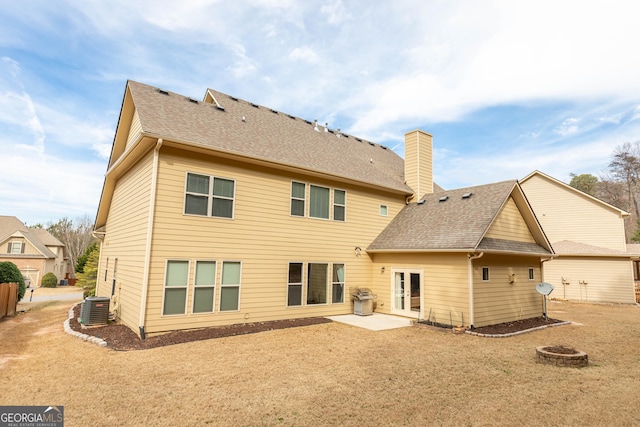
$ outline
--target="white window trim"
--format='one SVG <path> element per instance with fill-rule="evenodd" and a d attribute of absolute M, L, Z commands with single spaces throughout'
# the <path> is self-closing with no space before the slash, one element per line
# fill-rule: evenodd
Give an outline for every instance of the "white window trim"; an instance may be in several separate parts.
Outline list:
<path fill-rule="evenodd" d="M 531 281 L 535 281 L 535 271 L 534 267 L 528 267 L 528 280 Z"/>
<path fill-rule="evenodd" d="M 189 300 L 189 285 L 191 273 L 191 259 L 175 258 L 170 258 L 165 260 L 165 265 L 163 277 L 162 295 L 161 312 L 161 317 L 175 317 L 186 316 L 190 313 L 187 312 Z M 188 261 L 188 267 L 187 274 L 188 272 L 187 280 L 185 299 L 185 304 L 184 313 L 180 314 L 164 314 L 164 304 L 166 295 L 165 291 L 167 287 L 166 284 L 168 268 L 169 261 Z M 173 289 L 177 289 L 179 287 L 172 287 Z"/>
<path fill-rule="evenodd" d="M 23 242 L 21 241 L 12 241 L 10 242 L 11 246 L 11 252 L 10 250 L 9 254 L 22 254 L 23 252 L 22 253 Z M 16 246 L 18 248 L 17 252 L 13 250 Z M 26 249 L 26 244 L 25 246 L 25 251 Z"/>
<path fill-rule="evenodd" d="M 317 220 L 328 221 L 332 221 L 332 210 L 333 206 L 332 187 L 323 185 L 309 183 L 308 186 L 309 190 L 308 191 L 308 203 L 307 214 L 308 218 Z M 312 185 L 314 187 L 328 189 L 329 191 L 329 196 L 328 217 L 326 218 L 311 216 L 311 189 Z"/>
<path fill-rule="evenodd" d="M 332 206 L 332 210 L 329 214 L 333 216 L 332 220 L 338 222 L 347 222 L 347 192 L 345 189 L 337 188 L 333 188 L 331 193 L 330 196 L 332 202 L 334 202 L 330 205 Z M 335 217 L 335 210 L 336 206 L 340 206 L 343 207 L 344 211 L 344 219 L 342 220 L 336 220 Z M 338 204 L 335 200 L 335 192 L 338 191 L 342 191 L 344 194 L 344 204 Z"/>
<path fill-rule="evenodd" d="M 330 297 L 329 301 L 331 301 L 330 304 L 335 305 L 343 305 L 347 302 L 346 294 L 347 272 L 347 262 L 335 262 L 330 264 L 330 285 L 331 283 L 330 292 Z M 343 287 L 343 296 L 342 294 L 343 302 L 333 302 L 333 285 L 338 283 L 342 283 Z M 343 282 L 333 282 L 333 271 L 334 265 L 339 265 L 339 264 L 343 266 L 344 272 Z"/>
<path fill-rule="evenodd" d="M 220 291 L 219 294 L 217 307 L 218 309 L 218 313 L 236 313 L 241 311 L 241 289 L 243 266 L 243 262 L 239 260 L 221 260 L 220 263 L 220 283 L 219 287 Z M 222 289 L 226 287 L 230 288 L 233 287 L 238 287 L 238 295 L 237 310 L 221 310 L 222 293 Z M 240 275 L 238 284 L 228 285 L 224 285 L 222 282 L 222 277 L 224 270 L 224 263 L 240 263 Z"/>
<path fill-rule="evenodd" d="M 385 217 L 389 216 L 388 215 L 388 206 L 383 204 L 381 204 L 379 208 L 379 210 L 380 216 Z M 384 207 L 384 213 L 382 212 L 383 210 Z"/>
<path fill-rule="evenodd" d="M 289 213 L 289 217 L 299 218 L 303 218 L 307 217 L 307 192 L 308 184 L 304 182 L 292 180 L 291 179 L 289 188 L 290 190 L 290 195 L 289 202 L 290 200 Z M 304 202 L 303 215 L 292 215 L 293 200 L 301 200 Z M 304 198 L 294 197 L 293 194 L 293 184 L 295 183 L 304 185 Z"/>
<path fill-rule="evenodd" d="M 194 264 L 193 279 L 191 283 L 191 286 L 193 290 L 193 295 L 191 303 L 191 314 L 195 316 L 208 315 L 215 313 L 216 303 L 215 305 L 216 300 L 218 284 L 217 280 L 218 274 L 218 267 L 219 263 L 217 259 L 195 259 Z M 213 293 L 212 310 L 208 312 L 195 312 L 194 309 L 196 297 L 196 292 L 194 291 L 198 288 L 208 288 L 211 286 L 196 286 L 197 266 L 197 262 L 214 262 L 215 266 L 213 286 Z"/>
<path fill-rule="evenodd" d="M 306 263 L 306 278 L 307 280 L 304 284 L 304 293 L 305 297 L 302 304 L 308 307 L 313 307 L 326 306 L 330 305 L 331 298 L 331 294 L 330 283 L 332 278 L 331 275 L 332 271 L 331 269 L 332 263 L 324 261 L 311 261 Z M 327 274 L 325 282 L 326 296 L 326 302 L 322 303 L 314 304 L 309 304 L 307 301 L 308 294 L 309 266 L 312 264 L 319 264 L 327 266 Z"/>
<path fill-rule="evenodd" d="M 306 301 L 305 294 L 306 296 L 305 287 L 305 277 L 306 279 L 305 269 L 306 263 L 302 261 L 288 261 L 286 265 L 287 266 L 286 275 L 286 284 L 287 288 L 286 292 L 285 307 L 288 309 L 299 309 L 305 306 Z M 297 285 L 299 284 L 301 287 L 301 297 L 299 305 L 288 305 L 289 297 L 289 285 Z M 301 264 L 301 282 L 299 283 L 289 283 L 289 272 L 290 264 Z"/>
<path fill-rule="evenodd" d="M 491 280 L 490 277 L 490 270 L 489 266 L 482 266 L 481 271 L 481 276 L 482 282 L 488 282 Z M 484 272 L 485 268 L 487 271 L 487 279 L 484 279 Z"/>
<path fill-rule="evenodd" d="M 184 180 L 183 203 L 183 207 L 182 211 L 183 215 L 202 218 L 213 218 L 225 220 L 231 220 L 235 219 L 236 207 L 236 195 L 237 183 L 235 179 L 216 175 L 191 171 L 186 171 Z M 210 177 L 207 198 L 207 214 L 205 215 L 195 214 L 186 212 L 186 199 L 188 194 L 201 197 L 205 194 L 199 193 L 187 192 L 188 176 L 190 174 L 205 176 Z M 233 181 L 234 185 L 232 197 L 218 196 L 213 196 L 214 181 L 216 178 Z M 216 198 L 232 201 L 232 213 L 231 217 L 213 216 L 213 199 Z"/>

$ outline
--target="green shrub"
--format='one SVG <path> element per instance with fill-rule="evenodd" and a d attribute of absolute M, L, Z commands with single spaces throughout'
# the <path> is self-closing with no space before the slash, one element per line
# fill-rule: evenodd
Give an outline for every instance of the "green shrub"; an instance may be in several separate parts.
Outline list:
<path fill-rule="evenodd" d="M 42 286 L 48 288 L 54 288 L 57 286 L 58 280 L 56 276 L 51 272 L 45 274 L 42 279 Z"/>
<path fill-rule="evenodd" d="M 18 283 L 19 287 L 18 294 L 18 302 L 22 299 L 26 291 L 26 287 L 23 275 L 15 264 L 11 262 L 0 262 L 0 283 Z"/>

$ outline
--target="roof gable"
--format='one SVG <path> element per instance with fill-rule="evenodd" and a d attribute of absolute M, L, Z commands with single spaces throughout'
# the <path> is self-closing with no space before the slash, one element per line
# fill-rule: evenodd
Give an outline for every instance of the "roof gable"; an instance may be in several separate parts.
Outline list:
<path fill-rule="evenodd" d="M 14 237 L 22 237 L 28 241 L 46 258 L 56 258 L 55 254 L 46 246 L 65 246 L 45 229 L 34 228 L 30 228 L 24 225 L 17 217 L 11 216 L 0 216 L 0 245 L 2 245 L 10 239 Z"/>
<path fill-rule="evenodd" d="M 615 212 L 622 217 L 626 217 L 630 215 L 625 211 L 573 187 L 542 172 L 535 170 L 524 178 L 520 180 L 521 184 L 526 186 L 526 182 L 532 179 L 538 178 L 550 184 L 563 189 L 568 192 L 568 194 L 580 197 L 591 202 L 607 209 Z"/>
<path fill-rule="evenodd" d="M 440 192 L 426 195 L 418 202 L 407 205 L 390 223 L 371 244 L 367 250 L 374 251 L 473 251 L 477 249 L 512 252 L 523 252 L 541 254 L 551 254 L 551 248 L 519 188 L 516 180 Z M 499 216 L 511 196 L 520 211 L 522 206 L 526 206 L 526 211 L 522 215 L 529 228 L 537 232 L 532 233 L 535 243 L 530 241 L 517 242 L 485 237 Z"/>

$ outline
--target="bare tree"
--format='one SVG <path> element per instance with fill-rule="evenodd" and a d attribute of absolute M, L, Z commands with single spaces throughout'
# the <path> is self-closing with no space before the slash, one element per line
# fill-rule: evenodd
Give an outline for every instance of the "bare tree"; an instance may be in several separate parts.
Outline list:
<path fill-rule="evenodd" d="M 87 248 L 93 243 L 95 239 L 92 234 L 93 228 L 93 221 L 89 215 L 85 215 L 76 219 L 75 222 L 65 217 L 61 219 L 56 223 L 49 223 L 47 227 L 48 231 L 65 245 L 65 249 L 72 264 L 72 270 L 74 271 L 79 257 L 84 254 Z"/>

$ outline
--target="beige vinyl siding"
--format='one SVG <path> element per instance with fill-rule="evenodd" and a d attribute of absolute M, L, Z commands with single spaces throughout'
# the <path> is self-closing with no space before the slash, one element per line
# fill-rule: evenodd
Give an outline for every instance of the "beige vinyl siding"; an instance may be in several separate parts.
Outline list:
<path fill-rule="evenodd" d="M 153 153 L 151 151 L 130 170 L 118 180 L 106 224 L 106 233 L 100 256 L 100 264 L 101 270 L 98 274 L 97 296 L 111 296 L 113 275 L 115 260 L 118 259 L 115 296 L 117 295 L 121 305 L 120 309 L 122 322 L 137 332 L 139 321 L 139 315 L 145 258 L 145 254 L 151 185 Z M 103 273 L 106 267 L 108 271 L 106 281 Z"/>
<path fill-rule="evenodd" d="M 488 231 L 485 237 L 524 242 L 536 243 L 536 242 L 513 199 L 510 196 L 507 202 Z"/>
<path fill-rule="evenodd" d="M 157 198 L 148 299 L 146 331 L 151 334 L 172 329 L 206 327 L 240 322 L 344 314 L 353 311 L 350 297 L 345 297 L 345 303 L 295 307 L 286 307 L 288 262 L 303 262 L 305 278 L 308 263 L 327 263 L 331 274 L 331 263 L 345 264 L 346 288 L 370 285 L 371 263 L 364 249 L 385 226 L 389 219 L 379 215 L 380 203 L 389 206 L 389 217 L 395 216 L 404 205 L 404 196 L 373 193 L 365 189 L 302 175 L 288 175 L 261 167 L 247 168 L 246 164 L 202 156 L 187 157 L 173 149 L 163 149 L 160 155 Z M 204 259 L 218 261 L 214 306 L 216 311 L 211 314 L 191 314 L 193 299 L 193 270 L 190 276 L 186 315 L 162 316 L 163 284 L 166 259 L 187 259 L 193 261 Z M 184 215 L 185 180 L 187 172 L 231 179 L 235 180 L 234 219 Z M 346 190 L 346 222 L 332 221 L 290 215 L 291 181 Z M 221 266 L 223 261 L 241 261 L 240 311 L 236 312 L 219 312 Z M 331 301 L 331 287 L 328 283 L 328 300 Z M 355 247 L 363 248 L 358 257 L 355 252 Z"/>
<path fill-rule="evenodd" d="M 468 280 L 467 275 L 468 267 L 466 254 L 462 253 L 443 254 L 421 253 L 377 253 L 373 255 L 374 262 L 371 285 L 372 291 L 377 295 L 376 304 L 376 312 L 390 313 L 392 305 L 392 269 L 423 269 L 423 316 L 425 320 L 428 316 L 431 321 L 447 325 L 452 321 L 457 326 L 461 324 L 464 317 L 464 323 L 468 326 L 469 318 Z M 381 271 L 384 266 L 385 272 Z"/>
<path fill-rule="evenodd" d="M 540 261 L 538 257 L 517 257 L 501 256 L 485 254 L 484 256 L 473 261 L 474 299 L 474 326 L 478 327 L 540 316 L 543 310 L 543 301 L 541 295 L 536 292 L 535 285 L 539 280 L 529 281 L 528 276 L 529 267 L 534 267 L 534 274 L 536 278 L 541 278 Z M 489 267 L 490 273 L 490 281 L 482 281 L 482 267 Z M 511 275 L 515 275 L 515 281 L 510 283 Z"/>
<path fill-rule="evenodd" d="M 540 175 L 534 175 L 525 181 L 521 185 L 542 227 L 551 243 L 566 240 L 622 251 L 626 250 L 623 220 L 619 212 L 584 195 L 566 188 Z"/>
<path fill-rule="evenodd" d="M 630 259 L 620 258 L 592 258 L 560 257 L 544 263 L 544 280 L 555 287 L 550 297 L 558 299 L 564 299 L 576 301 L 593 302 L 634 303 L 635 299 L 632 265 Z"/>
<path fill-rule="evenodd" d="M 130 127 L 129 135 L 128 136 L 125 150 L 129 148 L 137 139 L 140 135 L 142 128 L 140 120 L 137 111 L 134 111 Z"/>

